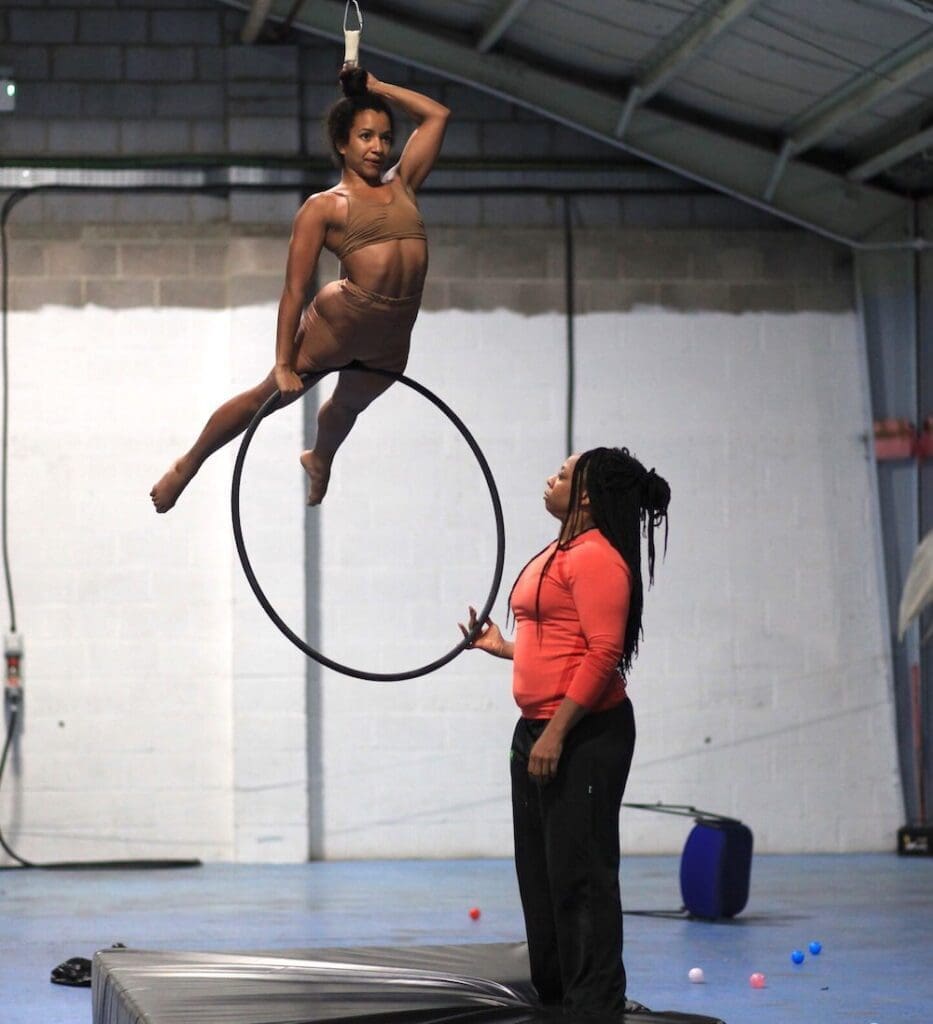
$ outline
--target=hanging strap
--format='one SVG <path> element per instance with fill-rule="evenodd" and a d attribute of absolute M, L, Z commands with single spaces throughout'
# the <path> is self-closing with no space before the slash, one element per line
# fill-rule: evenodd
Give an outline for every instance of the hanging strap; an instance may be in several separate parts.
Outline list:
<path fill-rule="evenodd" d="M 356 67 L 359 63 L 359 46 L 363 20 L 357 0 L 347 0 L 344 19 L 344 30 L 345 46 L 344 65 Z M 348 20 L 351 3 L 355 9 L 358 26 L 357 30 L 348 28 Z"/>

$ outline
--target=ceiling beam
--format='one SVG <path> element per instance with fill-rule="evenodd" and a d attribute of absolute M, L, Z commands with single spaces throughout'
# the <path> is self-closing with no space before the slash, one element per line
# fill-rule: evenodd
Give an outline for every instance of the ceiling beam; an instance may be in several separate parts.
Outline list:
<path fill-rule="evenodd" d="M 502 36 L 527 5 L 530 0 L 505 0 L 486 26 L 476 47 L 479 52 L 484 53 L 488 52 Z"/>
<path fill-rule="evenodd" d="M 928 22 L 933 24 L 933 0 L 876 0 L 875 6 L 886 7 L 899 12 Z"/>
<path fill-rule="evenodd" d="M 624 104 L 617 96 L 580 84 L 572 78 L 553 74 L 500 54 L 487 54 L 479 61 L 474 48 L 442 35 L 411 27 L 376 13 L 367 13 L 364 50 L 473 87 L 532 110 L 542 116 L 596 138 L 647 161 L 821 233 L 857 244 L 867 241 L 901 244 L 909 239 L 910 201 L 891 193 L 849 181 L 839 175 L 801 162 L 789 165 L 779 193 L 772 203 L 761 199 L 775 156 L 771 150 L 713 129 L 644 107 L 634 111 L 624 142 L 614 135 Z M 338 42 L 342 41 L 343 0 L 318 0 L 304 4 L 292 23 L 293 27 Z M 273 0 L 273 14 L 284 19 L 292 7 L 292 0 Z M 227 5 L 243 9 L 248 0 L 220 0 Z"/>
<path fill-rule="evenodd" d="M 665 84 L 681 72 L 700 51 L 742 17 L 756 4 L 759 0 L 707 0 L 707 2 L 655 47 L 641 63 L 638 75 L 627 96 L 622 114 L 616 126 L 615 134 L 620 138 L 624 136 L 634 109 L 645 102 L 662 89 Z"/>
<path fill-rule="evenodd" d="M 759 0 L 709 0 L 674 32 L 664 39 L 642 62 L 637 84 L 645 101 L 656 93 L 670 80 L 677 75 L 706 45 L 714 40 L 748 12 Z"/>
<path fill-rule="evenodd" d="M 895 165 L 933 146 L 933 125 L 904 139 L 898 143 L 865 159 L 847 172 L 847 179 L 859 182 L 868 180 Z"/>
<path fill-rule="evenodd" d="M 267 19 L 271 6 L 272 0 L 252 0 L 248 17 L 244 23 L 240 36 L 241 42 L 248 45 L 256 42 Z"/>
<path fill-rule="evenodd" d="M 888 95 L 907 86 L 914 79 L 933 68 L 933 27 L 924 31 L 914 40 L 849 80 L 841 87 L 825 97 L 805 114 L 790 125 L 768 183 L 764 198 L 771 200 L 790 159 L 811 148 L 830 134 L 843 123 L 859 114 Z"/>
<path fill-rule="evenodd" d="M 848 145 L 845 150 L 845 156 L 850 166 L 863 162 L 875 154 L 886 150 L 922 130 L 933 122 L 933 96 L 909 108 L 897 117 L 887 119 L 881 126 Z"/>
<path fill-rule="evenodd" d="M 840 125 L 860 113 L 886 96 L 905 87 L 917 77 L 933 68 L 933 27 L 875 65 L 851 79 L 839 89 L 825 97 L 818 105 L 791 126 L 788 132 L 795 153 L 803 152 L 822 140 Z"/>
<path fill-rule="evenodd" d="M 928 127 L 933 126 L 933 98 L 929 98 L 910 108 L 899 116 L 889 119 L 879 128 L 846 147 L 843 156 L 848 167 L 847 178 L 854 171 L 870 161 L 920 134 Z M 856 180 L 870 180 L 860 175 Z"/>

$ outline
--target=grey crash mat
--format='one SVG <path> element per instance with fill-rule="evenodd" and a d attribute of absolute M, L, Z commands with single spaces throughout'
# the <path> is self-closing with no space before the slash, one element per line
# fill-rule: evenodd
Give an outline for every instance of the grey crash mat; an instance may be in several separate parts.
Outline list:
<path fill-rule="evenodd" d="M 367 947 L 232 954 L 153 952 L 113 948 L 96 953 L 93 963 L 93 1024 L 311 1024 L 328 1021 L 393 1021 L 430 1024 L 468 1019 L 473 1024 L 553 1024 L 570 1020 L 541 1008 L 530 982 L 525 944 L 472 944 L 422 947 Z M 669 1012 L 625 1014 L 616 1024 L 723 1024 L 714 1018 Z"/>

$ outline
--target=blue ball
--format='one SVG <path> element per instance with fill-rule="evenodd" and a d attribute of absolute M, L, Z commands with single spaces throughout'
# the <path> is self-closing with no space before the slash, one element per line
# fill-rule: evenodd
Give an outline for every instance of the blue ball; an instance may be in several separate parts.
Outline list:
<path fill-rule="evenodd" d="M 805 958 L 805 954 L 800 950 L 795 950 L 791 953 L 790 957 L 793 963 L 798 965 L 803 963 Z"/>
<path fill-rule="evenodd" d="M 822 946 L 821 942 L 817 941 L 813 941 L 809 943 L 809 950 L 811 954 L 815 955 L 819 955 L 822 950 Z"/>

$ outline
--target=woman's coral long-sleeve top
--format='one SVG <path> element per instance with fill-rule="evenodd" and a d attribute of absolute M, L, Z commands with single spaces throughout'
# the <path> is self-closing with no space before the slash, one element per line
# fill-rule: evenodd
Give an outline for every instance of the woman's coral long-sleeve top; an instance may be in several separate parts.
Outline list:
<path fill-rule="evenodd" d="M 516 624 L 513 659 L 513 694 L 524 718 L 545 719 L 552 717 L 565 696 L 592 712 L 606 710 L 621 703 L 626 697 L 625 681 L 617 667 L 623 650 L 631 587 L 630 570 L 621 556 L 597 528 L 581 534 L 556 553 L 537 592 L 542 572 L 557 543 L 553 542 L 524 568 L 513 590 L 511 604 Z"/>

